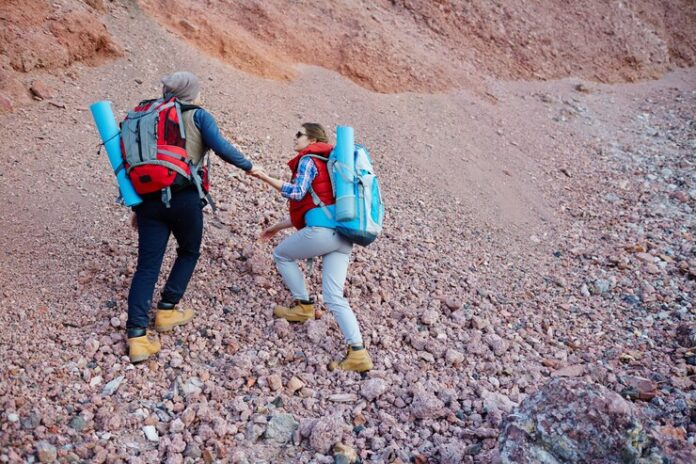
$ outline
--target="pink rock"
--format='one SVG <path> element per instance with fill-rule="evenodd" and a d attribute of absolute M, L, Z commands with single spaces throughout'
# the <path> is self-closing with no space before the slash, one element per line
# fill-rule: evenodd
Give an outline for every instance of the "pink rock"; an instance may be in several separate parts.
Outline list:
<path fill-rule="evenodd" d="M 32 82 L 30 89 L 31 93 L 41 99 L 48 99 L 53 97 L 53 93 L 49 86 L 44 82 L 40 80 L 36 80 Z"/>
<path fill-rule="evenodd" d="M 300 419 L 300 425 L 298 429 L 302 437 L 307 438 L 310 436 L 314 427 L 317 423 L 319 419 Z"/>
<path fill-rule="evenodd" d="M 467 344 L 467 351 L 471 354 L 479 355 L 484 354 L 487 350 L 486 346 L 482 341 L 480 332 L 474 332 L 474 333 Z"/>
<path fill-rule="evenodd" d="M 181 418 L 177 418 L 170 422 L 170 424 L 169 429 L 170 433 L 176 433 L 174 434 L 181 432 L 185 429 L 185 425 Z"/>
<path fill-rule="evenodd" d="M 36 450 L 37 456 L 40 462 L 45 463 L 50 463 L 54 462 L 57 458 L 57 451 L 55 447 L 49 443 L 45 441 L 41 441 L 36 444 Z"/>
<path fill-rule="evenodd" d="M 288 391 L 292 394 L 304 387 L 305 384 L 299 379 L 297 377 L 293 376 L 289 381 L 287 387 Z"/>
<path fill-rule="evenodd" d="M 434 324 L 438 321 L 440 314 L 438 311 L 431 309 L 432 310 L 427 310 L 422 314 L 421 318 L 421 322 L 425 325 L 429 326 Z"/>
<path fill-rule="evenodd" d="M 14 110 L 13 101 L 8 97 L 0 93 L 0 113 L 12 112 Z"/>
<path fill-rule="evenodd" d="M 168 448 L 175 453 L 183 453 L 186 448 L 186 443 L 183 437 L 183 433 L 175 433 L 171 438 L 171 442 Z"/>
<path fill-rule="evenodd" d="M 273 391 L 278 391 L 282 389 L 282 380 L 279 374 L 273 374 L 269 376 L 266 379 L 270 389 Z"/>
<path fill-rule="evenodd" d="M 347 425 L 339 415 L 331 415 L 320 418 L 313 427 L 309 438 L 309 442 L 312 448 L 320 453 L 327 454 L 335 443 L 339 442 L 346 431 Z"/>
<path fill-rule="evenodd" d="M 466 450 L 467 446 L 462 442 L 458 440 L 453 440 L 438 446 L 439 462 L 443 464 L 459 464 L 464 462 L 464 457 L 466 454 Z"/>
<path fill-rule="evenodd" d="M 464 354 L 456 350 L 452 349 L 448 349 L 446 352 L 445 357 L 447 364 L 454 366 L 460 365 L 465 359 Z"/>
<path fill-rule="evenodd" d="M 280 338 L 284 338 L 289 334 L 290 330 L 290 324 L 286 319 L 279 318 L 274 321 L 273 326 L 273 330 L 276 335 Z"/>
<path fill-rule="evenodd" d="M 324 320 L 311 320 L 307 322 L 306 321 L 305 325 L 307 329 L 307 336 L 314 344 L 319 344 L 326 340 L 328 326 Z"/>
<path fill-rule="evenodd" d="M 444 413 L 444 403 L 440 400 L 432 393 L 428 391 L 420 384 L 416 384 L 413 391 L 413 400 L 410 406 L 411 411 L 416 418 L 423 419 L 427 419 L 441 417 Z"/>
<path fill-rule="evenodd" d="M 216 434 L 219 438 L 223 438 L 228 432 L 228 425 L 225 419 L 218 417 L 213 420 L 213 428 Z"/>
<path fill-rule="evenodd" d="M 574 365 L 567 366 L 559 370 L 555 371 L 550 375 L 553 377 L 578 377 L 584 374 L 585 370 L 584 365 L 578 364 Z"/>
<path fill-rule="evenodd" d="M 369 401 L 372 401 L 384 393 L 387 389 L 387 385 L 385 381 L 379 378 L 374 378 L 369 380 L 364 383 L 361 389 L 361 395 Z"/>
<path fill-rule="evenodd" d="M 622 392 L 622 396 L 627 396 L 631 398 L 645 401 L 649 401 L 657 395 L 657 384 L 650 380 L 642 377 L 634 376 L 627 376 L 623 378 L 626 388 Z"/>
<path fill-rule="evenodd" d="M 545 456 L 546 461 L 573 462 L 621 462 L 626 460 L 626 456 L 640 457 L 642 452 L 652 446 L 648 424 L 642 424 L 630 404 L 615 393 L 602 386 L 571 379 L 558 378 L 553 380 L 526 398 L 516 410 L 506 418 L 499 442 L 499 448 L 503 462 L 525 463 L 537 463 L 539 456 Z M 664 451 L 654 446 L 651 457 L 660 461 L 664 460 Z M 548 443 L 563 443 L 562 448 L 548 447 Z"/>
<path fill-rule="evenodd" d="M 487 334 L 484 338 L 484 340 L 496 356 L 500 356 L 506 352 L 508 348 L 508 343 L 503 339 L 499 336 L 495 334 Z"/>
<path fill-rule="evenodd" d="M 184 411 L 181 416 L 181 420 L 186 427 L 190 426 L 194 421 L 196 417 L 196 413 L 192 406 L 188 406 Z"/>
<path fill-rule="evenodd" d="M 510 413 L 517 404 L 512 401 L 504 394 L 496 392 L 490 392 L 484 389 L 480 395 L 484 402 L 484 409 L 489 412 L 496 410 L 505 413 Z"/>

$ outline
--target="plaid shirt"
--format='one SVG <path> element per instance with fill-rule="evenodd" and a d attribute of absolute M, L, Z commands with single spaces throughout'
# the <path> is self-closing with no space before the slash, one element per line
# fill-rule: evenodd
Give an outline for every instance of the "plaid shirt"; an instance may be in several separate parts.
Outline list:
<path fill-rule="evenodd" d="M 300 160 L 298 167 L 297 175 L 293 183 L 284 182 L 280 192 L 282 196 L 291 200 L 299 201 L 307 194 L 312 182 L 318 174 L 318 171 L 314 162 L 310 157 L 305 157 Z"/>

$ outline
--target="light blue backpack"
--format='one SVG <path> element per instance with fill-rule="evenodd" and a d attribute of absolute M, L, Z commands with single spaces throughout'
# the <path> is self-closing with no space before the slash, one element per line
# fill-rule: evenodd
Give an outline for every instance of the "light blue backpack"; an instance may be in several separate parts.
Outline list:
<path fill-rule="evenodd" d="M 306 213 L 305 220 L 308 225 L 334 228 L 350 242 L 363 246 L 369 245 L 381 234 L 384 217 L 384 205 L 382 200 L 379 182 L 373 168 L 372 160 L 367 149 L 361 145 L 352 143 L 352 128 L 340 125 L 337 130 L 337 145 L 328 158 L 327 166 L 331 175 L 332 185 L 336 201 L 335 205 L 326 206 L 310 186 L 310 193 L 317 207 Z M 341 137 L 346 133 L 345 128 L 350 130 L 349 137 Z M 316 155 L 307 155 L 316 158 L 327 159 Z M 346 147 L 346 142 L 352 149 Z"/>

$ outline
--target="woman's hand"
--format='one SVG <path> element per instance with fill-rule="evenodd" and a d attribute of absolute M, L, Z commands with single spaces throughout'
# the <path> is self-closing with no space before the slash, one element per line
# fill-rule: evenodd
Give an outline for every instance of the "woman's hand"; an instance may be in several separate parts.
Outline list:
<path fill-rule="evenodd" d="M 260 240 L 264 242 L 269 240 L 279 232 L 281 230 L 276 228 L 277 225 L 274 225 L 263 230 L 259 238 Z"/>
<path fill-rule="evenodd" d="M 287 228 L 292 227 L 292 223 L 289 218 L 263 230 L 259 238 L 260 241 L 268 241 L 280 231 Z"/>
<path fill-rule="evenodd" d="M 247 171 L 246 172 L 247 175 L 257 178 L 261 179 L 264 174 L 265 176 L 265 172 L 262 167 L 254 166 L 253 166 L 251 170 Z"/>

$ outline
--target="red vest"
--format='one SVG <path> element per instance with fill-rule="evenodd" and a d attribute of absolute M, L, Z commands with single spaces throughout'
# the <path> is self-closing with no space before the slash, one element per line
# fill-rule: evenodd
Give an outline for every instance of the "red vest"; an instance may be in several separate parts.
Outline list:
<path fill-rule="evenodd" d="M 325 205 L 330 205 L 335 203 L 335 198 L 333 193 L 331 179 L 326 162 L 315 158 L 311 158 L 315 165 L 318 172 L 311 185 L 313 189 Z M 293 226 L 299 230 L 305 226 L 304 214 L 308 211 L 316 207 L 311 194 L 308 192 L 303 198 L 297 201 L 293 200 L 289 200 L 289 204 L 290 216 Z M 318 142 L 310 145 L 288 162 L 288 165 L 292 172 L 292 182 L 294 183 L 296 179 L 300 159 L 307 154 L 316 154 L 328 158 L 333 146 L 326 143 Z"/>

